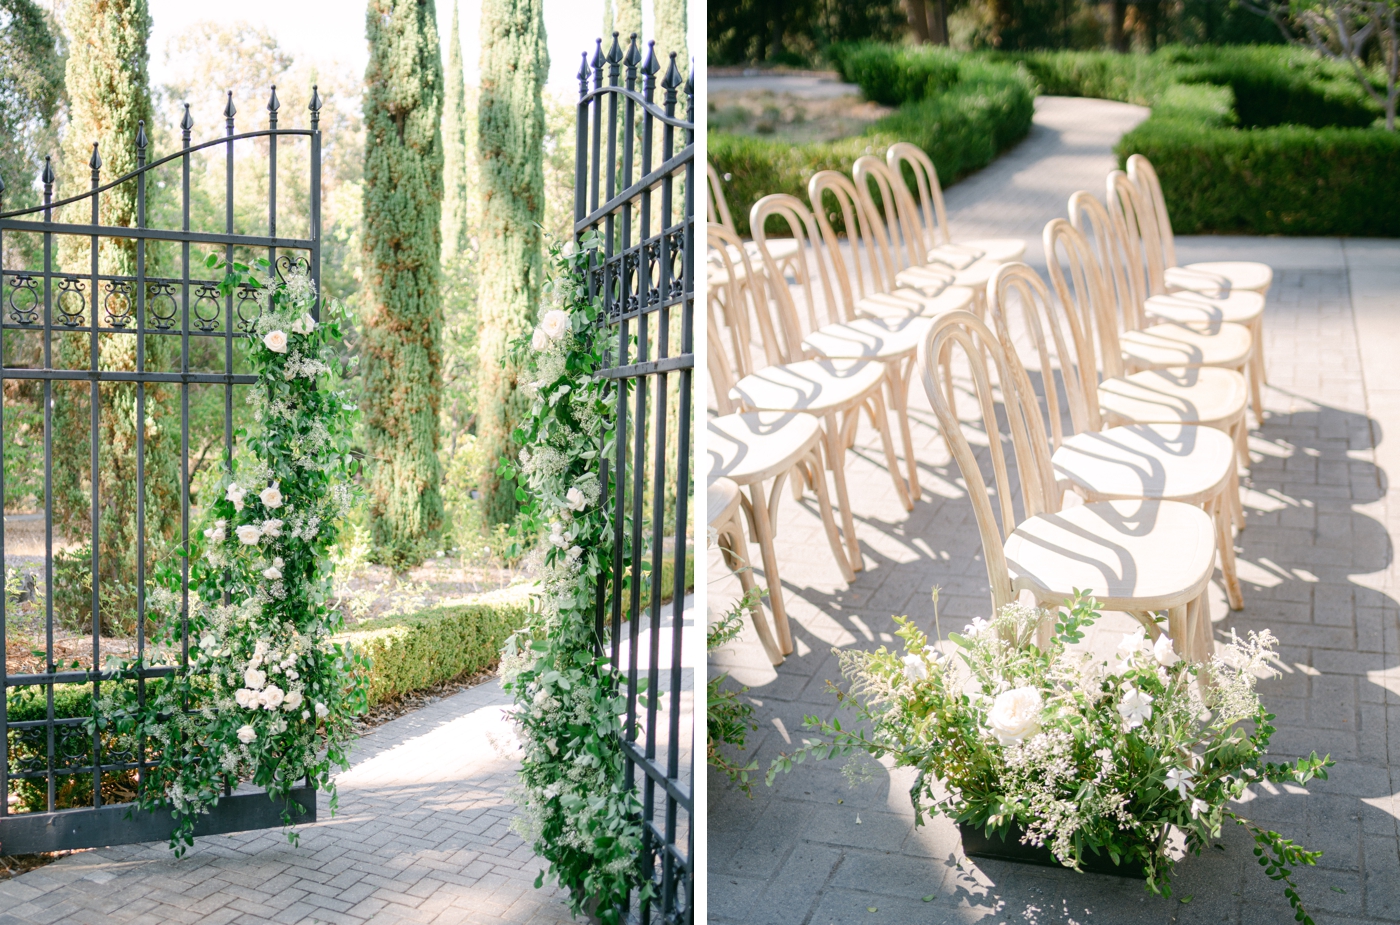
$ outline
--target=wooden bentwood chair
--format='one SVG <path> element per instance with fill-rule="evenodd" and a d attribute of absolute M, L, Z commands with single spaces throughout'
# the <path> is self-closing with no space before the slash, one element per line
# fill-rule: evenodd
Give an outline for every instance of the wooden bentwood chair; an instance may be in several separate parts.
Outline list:
<path fill-rule="evenodd" d="M 1131 613 L 1154 639 L 1163 632 L 1154 613 L 1166 611 L 1168 633 L 1178 654 L 1200 662 L 1206 657 L 1207 590 L 1216 555 L 1212 519 L 1198 507 L 1173 500 L 1104 500 L 1062 510 L 1038 402 L 1026 392 L 1024 374 L 1017 376 L 995 334 L 971 312 L 952 312 L 938 318 L 918 354 L 921 380 L 963 476 L 980 533 L 995 609 L 1013 601 L 1026 590 L 1042 605 L 1056 608 L 1079 589 L 1091 593 L 1104 609 Z M 956 414 L 946 401 L 941 365 L 932 361 L 954 347 L 962 352 L 970 368 L 974 394 L 987 432 L 997 503 L 995 509 L 982 470 Z M 984 351 L 997 371 L 1019 483 L 1022 514 L 1018 516 Z M 1041 627 L 1042 638 L 1049 632 L 1048 624 Z"/>

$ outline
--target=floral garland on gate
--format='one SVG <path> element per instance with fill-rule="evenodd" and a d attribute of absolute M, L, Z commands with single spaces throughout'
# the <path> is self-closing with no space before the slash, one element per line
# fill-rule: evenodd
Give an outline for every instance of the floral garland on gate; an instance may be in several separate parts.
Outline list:
<path fill-rule="evenodd" d="M 534 554 L 541 592 L 528 624 L 510 637 L 502 654 L 502 684 L 515 698 L 511 715 L 521 746 L 520 784 L 514 794 L 521 811 L 514 826 L 549 864 L 548 876 L 568 889 L 573 913 L 591 911 L 606 923 L 614 923 L 629 892 L 650 895 L 651 885 L 641 872 L 642 833 L 638 800 L 623 786 L 624 754 L 618 740 L 625 726 L 626 697 L 607 659 L 595 657 L 595 596 L 613 555 L 613 525 L 596 469 L 613 448 L 616 393 L 593 374 L 605 364 L 602 341 L 593 337 L 603 318 L 600 300 L 588 296 L 587 279 L 590 253 L 602 245 L 596 234 L 585 237 L 577 248 L 550 245 L 553 275 L 544 288 L 551 305 L 529 338 L 516 343 L 516 362 L 533 406 L 514 436 L 521 449 L 518 468 L 503 460 L 500 475 L 517 479 L 522 518 L 516 535 L 534 538 L 549 533 Z M 541 871 L 536 888 L 547 879 Z"/>
<path fill-rule="evenodd" d="M 329 606 L 331 567 L 329 553 L 352 502 L 350 439 L 356 410 L 342 377 L 349 369 L 335 349 L 347 311 L 337 302 L 329 303 L 323 323 L 312 318 L 317 289 L 304 268 L 294 264 L 283 279 L 267 282 L 268 261 L 227 265 L 211 254 L 205 265 L 226 270 L 221 292 L 252 289 L 262 310 L 246 343 L 246 357 L 258 381 L 246 391 L 256 425 L 246 435 L 235 471 L 225 473 L 190 562 L 188 636 L 182 633 L 180 575 L 166 568 L 149 594 L 149 610 L 167 617 L 152 630 L 157 659 L 177 668 L 170 678 L 118 684 L 105 698 L 97 721 L 128 745 L 148 742 L 155 754 L 137 803 L 148 810 L 173 809 L 178 821 L 170 844 L 178 854 L 191 844 L 196 818 L 217 803 L 226 785 L 249 780 L 280 802 L 303 781 L 331 794 L 332 813 L 337 806 L 332 768 L 347 768 L 353 717 L 367 709 L 366 658 L 331 638 L 341 627 L 341 615 Z M 282 821 L 292 826 L 297 804 L 286 801 Z M 188 638 L 188 669 L 179 668 L 179 654 Z M 120 677 L 134 678 L 134 662 L 122 665 Z"/>

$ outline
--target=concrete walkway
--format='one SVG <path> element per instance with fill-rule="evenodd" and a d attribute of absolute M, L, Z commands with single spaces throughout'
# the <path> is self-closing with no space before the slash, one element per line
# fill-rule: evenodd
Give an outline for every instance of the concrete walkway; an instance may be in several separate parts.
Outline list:
<path fill-rule="evenodd" d="M 1326 852 L 1317 868 L 1299 872 L 1301 893 L 1318 923 L 1400 922 L 1400 773 L 1400 573 L 1392 553 L 1400 512 L 1388 498 L 1388 473 L 1400 468 L 1400 391 L 1393 369 L 1400 352 L 1400 242 L 1267 238 L 1178 238 L 1181 261 L 1231 257 L 1266 261 L 1275 268 L 1264 339 L 1271 380 L 1265 425 L 1252 435 L 1247 528 L 1237 539 L 1247 609 L 1230 613 L 1217 582 L 1211 593 L 1216 634 L 1270 627 L 1280 639 L 1283 676 L 1260 685 L 1266 704 L 1278 717 L 1272 753 L 1278 759 L 1318 750 L 1338 760 L 1329 780 L 1301 788 L 1258 788 L 1242 811 L 1301 843 Z M 1293 921 L 1278 885 L 1264 877 L 1241 830 L 1223 832 L 1221 847 L 1179 865 L 1170 902 L 1148 897 L 1140 882 L 964 858 L 956 828 L 943 818 L 915 829 L 908 793 L 914 775 L 868 762 L 874 779 L 854 789 L 842 778 L 840 761 L 807 763 L 747 799 L 712 772 L 709 778 L 709 921 L 717 923 L 1138 923 L 1145 922 L 1280 923 Z M 989 612 L 987 579 L 972 510 L 917 386 L 912 413 L 924 494 L 911 514 L 898 504 L 869 427 L 846 459 L 866 569 L 847 587 L 833 568 L 812 498 L 798 505 L 784 491 L 778 526 L 783 585 L 797 650 L 777 670 L 769 666 L 751 630 L 710 661 L 748 687 L 761 726 L 747 753 L 762 765 L 800 741 L 804 714 L 838 715 L 825 683 L 840 679 L 832 647 L 891 645 L 894 614 L 907 614 L 932 634 L 931 586 L 941 584 L 944 633 Z M 948 191 L 953 228 L 964 236 L 1019 234 L 1033 241 L 1029 260 L 1040 264 L 1039 230 L 1079 187 L 1101 194 L 1114 140 L 1136 117 L 1133 108 L 1101 101 L 1041 99 L 1032 137 L 981 174 Z M 1112 650 L 1128 619 L 1110 615 L 1088 640 L 1097 650 Z M 738 582 L 727 578 L 708 585 L 713 609 L 738 596 Z M 713 555 L 708 574 L 722 573 Z"/>

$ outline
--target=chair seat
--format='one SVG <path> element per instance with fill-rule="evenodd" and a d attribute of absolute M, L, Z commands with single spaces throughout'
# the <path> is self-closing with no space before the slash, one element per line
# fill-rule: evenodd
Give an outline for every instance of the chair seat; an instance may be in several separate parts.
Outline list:
<path fill-rule="evenodd" d="M 1181 289 L 1205 292 L 1224 292 L 1243 290 L 1265 293 L 1272 283 L 1273 271 L 1267 264 L 1244 261 L 1219 261 L 1194 263 L 1165 269 L 1165 281 L 1169 290 Z"/>
<path fill-rule="evenodd" d="M 1083 432 L 1066 438 L 1051 460 L 1057 479 L 1069 481 L 1091 499 L 1102 500 L 1146 498 L 1200 504 L 1216 494 L 1235 473 L 1234 442 L 1221 430 L 1193 425 L 1137 424 L 1109 428 L 1099 432 Z"/>
<path fill-rule="evenodd" d="M 892 360 L 913 354 L 934 323 L 933 318 L 917 315 L 907 315 L 901 317 L 879 318 L 861 318 L 848 323 L 831 325 L 810 333 L 802 342 L 804 348 L 824 357 L 875 360 Z"/>
<path fill-rule="evenodd" d="M 710 480 L 706 486 L 707 526 L 714 526 L 729 520 L 741 503 L 741 494 L 739 486 L 730 479 L 721 477 Z"/>
<path fill-rule="evenodd" d="M 793 412 L 758 411 L 736 413 L 707 419 L 709 479 L 727 479 L 739 485 L 767 479 L 787 471 L 820 440 L 820 421 L 811 415 Z"/>
<path fill-rule="evenodd" d="M 1144 308 L 1148 315 L 1160 321 L 1194 325 L 1225 323 L 1250 325 L 1263 314 L 1265 303 L 1264 297 L 1253 291 L 1237 290 L 1218 296 L 1198 292 L 1182 291 L 1170 294 L 1153 296 L 1146 300 Z"/>
<path fill-rule="evenodd" d="M 1101 410 L 1107 418 L 1136 423 L 1172 423 L 1224 427 L 1232 426 L 1244 412 L 1248 391 L 1244 376 L 1233 370 L 1209 367 L 1143 371 L 1124 377 L 1105 380 L 1097 389 Z"/>
<path fill-rule="evenodd" d="M 1238 324 L 1221 323 L 1204 329 L 1178 324 L 1165 323 L 1134 331 L 1127 331 L 1119 336 L 1125 364 L 1135 370 L 1201 366 L 1212 367 L 1237 368 L 1245 363 L 1252 349 L 1252 336 L 1248 328 Z"/>
<path fill-rule="evenodd" d="M 884 364 L 850 359 L 819 359 L 766 367 L 739 381 L 731 390 L 730 397 L 745 407 L 753 410 L 804 411 L 819 415 L 846 408 L 880 385 L 884 372 Z"/>
<path fill-rule="evenodd" d="M 1019 239 L 976 239 L 941 245 L 930 250 L 927 255 L 927 260 L 931 263 L 942 263 L 959 270 L 966 269 L 978 260 L 983 260 L 996 264 L 1020 260 L 1026 251 L 1026 241 Z"/>
<path fill-rule="evenodd" d="M 926 266 L 912 266 L 898 272 L 895 277 L 897 287 L 935 294 L 953 284 L 959 273 L 949 267 L 938 265 L 928 265 Z"/>
<path fill-rule="evenodd" d="M 948 286 L 935 295 L 924 294 L 914 289 L 901 289 L 894 292 L 877 294 L 865 297 L 856 302 L 855 309 L 859 314 L 875 318 L 899 318 L 911 315 L 920 315 L 932 318 L 945 312 L 964 309 L 973 302 L 974 292 L 970 288 L 958 286 Z"/>
<path fill-rule="evenodd" d="M 1076 589 L 1090 592 L 1105 610 L 1151 611 L 1184 605 L 1199 597 L 1212 574 L 1216 550 L 1215 528 L 1211 518 L 1197 506 L 1171 501 L 1120 500 L 1095 502 L 1057 512 L 1026 518 L 1006 540 L 1004 548 L 1013 590 L 1030 590 L 1043 602 L 1058 602 L 1073 596 Z"/>

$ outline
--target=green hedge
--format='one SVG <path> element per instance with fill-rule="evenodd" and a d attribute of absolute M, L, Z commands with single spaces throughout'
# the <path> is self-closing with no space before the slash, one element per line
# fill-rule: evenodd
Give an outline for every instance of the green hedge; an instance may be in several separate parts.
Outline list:
<path fill-rule="evenodd" d="M 887 96 L 898 88 L 929 95 L 906 102 L 895 112 L 871 125 L 862 135 L 831 142 L 794 145 L 772 140 L 714 132 L 708 135 L 709 159 L 726 180 L 725 193 L 739 234 L 749 234 L 748 215 L 752 204 L 767 193 L 790 193 L 806 201 L 806 181 L 819 170 L 834 169 L 849 173 L 854 161 L 864 154 L 883 156 L 890 143 L 910 141 L 929 153 L 944 185 L 981 168 L 1028 133 L 1033 115 L 1034 86 L 1024 71 L 1012 65 L 939 50 L 901 49 L 898 55 L 879 54 L 880 45 L 848 47 L 842 66 L 871 87 L 868 92 Z M 949 60 L 956 64 L 956 80 L 942 90 L 949 71 L 944 67 Z M 896 70 L 901 65 L 918 66 L 910 77 L 900 77 Z"/>

